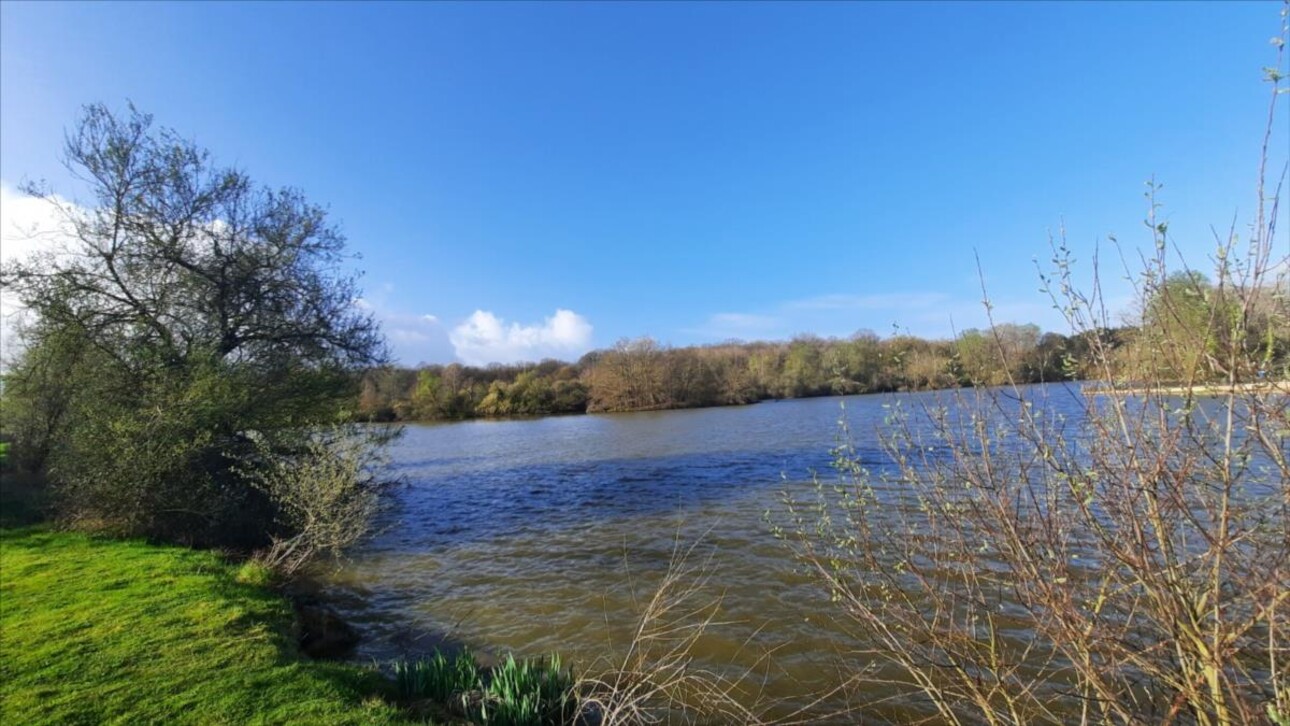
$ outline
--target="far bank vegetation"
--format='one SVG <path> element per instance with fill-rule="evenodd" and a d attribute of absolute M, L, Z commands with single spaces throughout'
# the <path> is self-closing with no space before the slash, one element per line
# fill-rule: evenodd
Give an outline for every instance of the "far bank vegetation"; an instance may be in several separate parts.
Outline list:
<path fill-rule="evenodd" d="M 1290 331 L 1285 324 L 1290 297 L 1284 283 L 1270 285 L 1257 310 L 1244 311 L 1232 297 L 1230 281 L 1217 282 L 1191 271 L 1172 274 L 1147 291 L 1145 304 L 1121 327 L 1099 327 L 1071 335 L 1043 331 L 1034 324 L 999 324 L 988 330 L 969 329 L 953 340 L 931 340 L 899 334 L 884 338 L 866 330 L 844 339 L 803 335 L 786 342 L 729 342 L 707 346 L 671 347 L 649 338 L 620 341 L 610 349 L 593 351 L 574 363 L 558 361 L 478 367 L 457 364 L 374 368 L 363 376 L 358 408 L 361 418 L 380 421 L 456 420 L 468 418 L 658 410 L 746 404 L 765 400 L 1112 378 L 1122 383 L 1146 379 L 1196 386 L 1222 375 L 1212 359 L 1224 347 L 1233 314 L 1249 317 L 1243 346 L 1260 364 L 1250 372 L 1251 381 L 1285 379 L 1290 362 Z"/>

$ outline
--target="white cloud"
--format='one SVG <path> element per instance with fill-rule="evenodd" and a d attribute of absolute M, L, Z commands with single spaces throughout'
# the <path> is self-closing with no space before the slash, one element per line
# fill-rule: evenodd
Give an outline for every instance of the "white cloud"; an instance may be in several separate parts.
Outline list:
<path fill-rule="evenodd" d="M 28 196 L 4 181 L 0 181 L 0 262 L 5 264 L 26 259 L 37 253 L 54 252 L 62 249 L 70 235 L 60 213 L 49 201 Z M 16 328 L 26 310 L 11 292 L 0 289 L 0 369 L 17 350 Z M 60 204 L 67 204 L 72 211 L 76 209 L 69 201 L 55 197 Z"/>
<path fill-rule="evenodd" d="M 472 365 L 485 365 L 489 363 L 511 363 L 523 361 L 535 361 L 545 358 L 574 358 L 588 350 L 591 344 L 593 327 L 585 317 L 566 309 L 557 309 L 554 315 L 546 318 L 542 324 L 524 325 L 506 322 L 488 311 L 477 310 L 463 322 L 452 329 L 449 336 L 457 357 L 463 362 Z"/>
<path fill-rule="evenodd" d="M 393 308 L 385 303 L 385 294 L 393 290 L 392 286 L 386 285 L 380 287 L 376 296 L 372 298 L 361 298 L 355 301 L 356 306 L 371 313 L 378 321 L 391 349 L 392 356 L 396 362 L 406 365 L 425 363 L 446 363 L 453 359 L 453 350 L 446 330 L 436 315 L 406 313 Z"/>
<path fill-rule="evenodd" d="M 46 200 L 29 196 L 0 180 L 0 260 L 7 262 L 24 259 L 37 252 L 52 251 L 60 248 L 67 239 L 70 233 L 55 206 Z M 55 197 L 60 204 L 71 204 L 66 200 Z"/>

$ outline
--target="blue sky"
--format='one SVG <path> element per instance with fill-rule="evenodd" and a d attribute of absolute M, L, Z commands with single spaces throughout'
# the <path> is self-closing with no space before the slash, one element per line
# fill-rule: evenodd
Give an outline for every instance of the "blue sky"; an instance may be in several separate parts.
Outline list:
<path fill-rule="evenodd" d="M 46 179 L 70 197 L 78 192 L 58 163 L 63 132 L 86 102 L 133 103 L 266 184 L 295 186 L 330 209 L 361 258 L 366 304 L 382 319 L 403 362 L 573 357 L 624 337 L 647 335 L 674 344 L 894 329 L 937 337 L 984 322 L 975 259 L 978 254 L 999 318 L 1062 329 L 1038 287 L 1033 259 L 1048 260 L 1047 234 L 1064 221 L 1077 258 L 1087 264 L 1097 242 L 1114 233 L 1128 249 L 1145 246 L 1143 181 L 1156 176 L 1177 246 L 1199 267 L 1214 246 L 1210 229 L 1248 220 L 1254 205 L 1254 174 L 1269 95 L 1259 69 L 1272 62 L 1280 3 L 435 4 L 237 3 L 54 4 L 5 1 L 0 6 L 0 179 L 8 224 L 28 211 L 12 190 L 23 179 Z M 1128 289 L 1108 259 L 1103 282 L 1121 306 Z M 1283 115 L 1275 137 L 1282 160 L 1290 128 Z"/>

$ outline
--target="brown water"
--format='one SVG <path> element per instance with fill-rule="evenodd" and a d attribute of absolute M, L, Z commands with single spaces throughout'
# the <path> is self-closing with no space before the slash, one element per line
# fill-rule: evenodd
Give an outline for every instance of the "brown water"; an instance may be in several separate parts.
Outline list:
<path fill-rule="evenodd" d="M 541 655 L 557 650 L 568 662 L 586 664 L 620 651 L 636 621 L 640 600 L 666 569 L 677 544 L 701 543 L 692 560 L 710 558 L 709 596 L 722 598 L 721 621 L 695 647 L 696 664 L 734 673 L 750 672 L 749 683 L 767 699 L 781 700 L 780 715 L 806 705 L 814 695 L 838 685 L 839 658 L 854 645 L 830 618 L 831 607 L 771 534 L 764 515 L 779 510 L 782 493 L 810 486 L 812 470 L 831 477 L 829 449 L 836 444 L 842 402 L 859 455 L 871 470 L 885 466 L 878 435 L 894 398 L 878 395 L 774 402 L 730 408 L 409 426 L 393 449 L 393 467 L 406 481 L 382 524 L 385 530 L 327 583 L 336 606 L 365 633 L 360 657 L 381 659 L 428 650 L 446 638 L 484 652 Z M 812 709 L 820 714 L 847 707 L 847 700 L 837 694 Z M 854 700 L 873 701 L 889 695 L 879 686 L 849 694 Z M 1049 398 L 1077 408 L 1078 391 L 1064 389 Z M 930 394 L 903 395 L 906 405 Z"/>

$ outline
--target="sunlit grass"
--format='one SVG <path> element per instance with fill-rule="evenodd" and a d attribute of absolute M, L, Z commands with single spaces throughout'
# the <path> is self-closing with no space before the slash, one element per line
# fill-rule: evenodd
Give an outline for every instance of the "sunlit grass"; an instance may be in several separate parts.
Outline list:
<path fill-rule="evenodd" d="M 391 687 L 376 671 L 345 665 L 303 660 L 296 653 L 290 604 L 262 586 L 259 578 L 226 563 L 212 553 L 34 529 L 0 530 L 0 724 L 404 724 L 401 712 L 380 697 Z"/>

